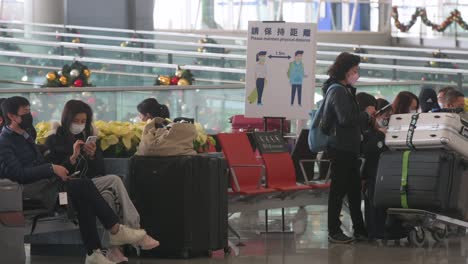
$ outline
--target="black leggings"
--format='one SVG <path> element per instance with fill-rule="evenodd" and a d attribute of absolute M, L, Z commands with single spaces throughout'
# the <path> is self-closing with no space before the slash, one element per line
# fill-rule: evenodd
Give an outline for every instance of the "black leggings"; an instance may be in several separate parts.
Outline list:
<path fill-rule="evenodd" d="M 361 182 L 359 169 L 360 165 L 358 155 L 352 152 L 349 152 L 336 149 L 328 149 L 328 153 L 332 161 L 331 182 L 328 204 L 328 226 L 329 234 L 332 235 L 342 232 L 341 227 L 340 214 L 342 209 L 342 205 L 344 197 L 347 196 L 349 204 L 349 208 L 353 225 L 353 231 L 365 234 L 366 230 L 364 225 L 363 216 L 361 210 Z"/>
<path fill-rule="evenodd" d="M 102 248 L 96 224 L 96 217 L 98 218 L 106 230 L 111 229 L 115 224 L 119 223 L 119 219 L 103 198 L 91 180 L 87 179 L 77 179 L 68 181 L 67 186 L 67 190 L 74 209 L 77 211 L 80 231 L 83 242 L 89 255 L 94 250 Z"/>

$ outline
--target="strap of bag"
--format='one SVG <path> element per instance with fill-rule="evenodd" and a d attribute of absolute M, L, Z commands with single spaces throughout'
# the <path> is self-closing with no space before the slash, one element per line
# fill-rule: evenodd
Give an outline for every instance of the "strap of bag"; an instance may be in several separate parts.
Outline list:
<path fill-rule="evenodd" d="M 402 174 L 400 190 L 401 206 L 406 209 L 409 208 L 408 205 L 408 196 L 407 198 L 408 192 L 408 172 L 409 156 L 411 152 L 411 151 L 408 150 L 403 152 L 402 165 Z"/>
<path fill-rule="evenodd" d="M 419 113 L 417 113 L 412 115 L 411 120 L 407 134 L 406 143 L 406 144 L 410 150 L 416 150 L 416 149 L 413 143 L 413 138 L 415 130 L 417 126 L 416 125 L 419 118 Z"/>
<path fill-rule="evenodd" d="M 322 121 L 324 112 L 325 111 L 326 101 L 331 90 L 339 86 L 340 86 L 340 84 L 334 83 L 328 88 L 323 100 L 323 101 L 316 113 L 317 117 L 316 116 L 315 121 L 312 125 L 312 127 L 317 128 Z"/>

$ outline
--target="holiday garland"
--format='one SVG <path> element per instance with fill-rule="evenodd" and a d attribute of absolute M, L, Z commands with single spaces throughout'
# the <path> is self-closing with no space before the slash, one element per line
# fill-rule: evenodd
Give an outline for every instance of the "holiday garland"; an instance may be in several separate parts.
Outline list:
<path fill-rule="evenodd" d="M 411 20 L 406 24 L 404 24 L 399 21 L 398 9 L 397 5 L 392 8 L 392 17 L 395 22 L 395 26 L 402 32 L 407 32 L 415 23 L 418 17 L 421 17 L 422 22 L 427 26 L 431 27 L 438 32 L 444 32 L 448 26 L 455 22 L 465 30 L 468 30 L 468 25 L 463 19 L 459 10 L 455 9 L 451 12 L 449 17 L 448 17 L 440 24 L 436 24 L 429 20 L 427 16 L 426 9 L 424 8 L 416 8 L 415 13 L 411 16 Z"/>

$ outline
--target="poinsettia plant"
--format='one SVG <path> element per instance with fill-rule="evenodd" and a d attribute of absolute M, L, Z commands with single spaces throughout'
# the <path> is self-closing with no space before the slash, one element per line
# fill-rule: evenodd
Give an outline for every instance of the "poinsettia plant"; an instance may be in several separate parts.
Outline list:
<path fill-rule="evenodd" d="M 96 127 L 98 134 L 98 138 L 100 141 L 100 147 L 105 157 L 129 157 L 134 155 L 141 140 L 144 127 L 147 123 L 143 122 L 136 123 L 113 121 L 108 122 L 99 120 L 94 122 L 94 126 Z M 193 143 L 194 145 L 194 149 L 198 152 L 206 152 L 211 146 L 215 146 L 215 141 L 213 137 L 206 134 L 205 130 L 200 123 L 195 123 L 197 134 L 197 136 Z M 52 122 L 40 122 L 35 126 L 37 133 L 36 143 L 43 145 L 53 129 Z"/>
<path fill-rule="evenodd" d="M 194 149 L 199 153 L 207 152 L 211 146 L 215 147 L 213 146 L 217 145 L 215 140 L 212 136 L 208 135 L 203 127 L 200 123 L 195 123 L 195 127 L 197 132 L 197 136 L 195 140 L 194 141 Z"/>

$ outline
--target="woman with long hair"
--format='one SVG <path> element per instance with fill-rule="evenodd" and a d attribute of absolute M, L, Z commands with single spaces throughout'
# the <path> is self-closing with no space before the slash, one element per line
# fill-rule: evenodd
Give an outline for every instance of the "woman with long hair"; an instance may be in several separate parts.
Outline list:
<path fill-rule="evenodd" d="M 400 114 L 417 113 L 417 112 L 419 108 L 419 101 L 418 97 L 414 94 L 410 92 L 406 91 L 401 91 L 396 97 L 393 102 L 393 114 Z"/>
<path fill-rule="evenodd" d="M 139 118 L 143 121 L 151 120 L 152 119 L 156 117 L 160 117 L 164 119 L 170 118 L 170 114 L 169 109 L 166 105 L 162 104 L 161 104 L 154 98 L 147 98 L 141 102 L 137 105 L 137 109 L 139 113 Z"/>
<path fill-rule="evenodd" d="M 70 173 L 79 172 L 77 177 L 91 179 L 98 190 L 115 213 L 122 218 L 124 224 L 136 229 L 140 228 L 140 217 L 128 194 L 126 189 L 120 177 L 115 175 L 106 175 L 104 167 L 104 162 L 102 154 L 99 147 L 99 142 L 87 142 L 88 137 L 97 135 L 97 131 L 93 126 L 93 113 L 91 107 L 87 104 L 78 100 L 70 100 L 65 104 L 62 115 L 61 124 L 54 133 L 47 138 L 46 144 L 50 151 L 46 158 L 55 164 L 62 164 Z M 118 263 L 129 260 L 122 253 L 118 247 L 111 247 L 107 257 L 110 260 Z M 147 235 L 137 244 L 143 249 L 150 249 L 159 245 L 159 242 Z"/>

